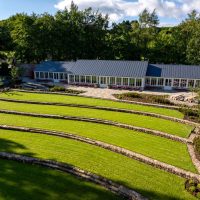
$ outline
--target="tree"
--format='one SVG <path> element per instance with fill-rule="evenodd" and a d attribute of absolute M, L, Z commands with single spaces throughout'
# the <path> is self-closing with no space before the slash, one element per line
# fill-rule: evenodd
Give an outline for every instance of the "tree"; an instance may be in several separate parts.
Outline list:
<path fill-rule="evenodd" d="M 22 73 L 23 75 L 23 70 L 19 67 L 13 66 L 11 69 L 10 75 L 11 77 L 11 83 L 14 85 L 20 81 L 21 79 Z"/>
<path fill-rule="evenodd" d="M 195 32 L 189 41 L 188 44 L 186 52 L 186 55 L 188 63 L 198 65 L 200 65 L 200 44 L 199 46 L 200 42 L 200 24 L 199 26 L 196 30 L 195 28 Z"/>

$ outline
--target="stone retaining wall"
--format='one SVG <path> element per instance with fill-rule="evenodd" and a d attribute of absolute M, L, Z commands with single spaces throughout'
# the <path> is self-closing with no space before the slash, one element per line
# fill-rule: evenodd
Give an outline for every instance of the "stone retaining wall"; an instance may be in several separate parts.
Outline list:
<path fill-rule="evenodd" d="M 12 99 L 0 98 L 0 101 L 12 102 L 19 103 L 33 104 L 42 105 L 46 105 L 63 106 L 75 107 L 84 108 L 95 109 L 102 110 L 118 112 L 134 114 L 153 117 L 159 118 L 176 122 L 193 126 L 199 126 L 199 124 L 197 123 L 186 120 L 173 117 L 163 115 L 149 112 L 145 112 L 139 111 L 131 110 L 116 108 L 107 107 L 99 106 L 94 106 L 79 104 L 58 103 L 54 102 L 40 102 L 34 101 L 20 100 Z"/>
<path fill-rule="evenodd" d="M 123 100 L 104 98 L 90 96 L 86 96 L 83 94 L 73 94 L 57 92 L 40 91 L 33 91 L 17 89 L 11 89 L 14 91 L 24 92 L 31 93 L 48 94 L 54 94 L 70 96 L 75 96 L 89 98 L 97 99 L 106 100 L 117 102 L 121 102 L 131 104 L 136 104 L 140 105 L 151 106 L 161 108 L 165 108 L 175 110 L 177 110 L 181 107 L 177 106 L 170 106 L 158 104 L 154 104 L 150 103 L 139 102 L 133 101 Z"/>
<path fill-rule="evenodd" d="M 112 121 L 99 119 L 93 118 L 76 117 L 72 116 L 53 115 L 47 114 L 31 113 L 15 111 L 4 110 L 0 110 L 0 113 L 11 114 L 27 116 L 36 117 L 49 118 L 56 119 L 71 120 L 87 122 L 102 124 L 106 125 L 110 125 L 118 127 L 136 131 L 148 134 L 150 134 L 162 137 L 180 142 L 187 144 L 187 143 L 191 143 L 191 141 L 185 138 L 184 138 L 159 131 L 154 130 L 140 127 L 129 125 Z"/>
<path fill-rule="evenodd" d="M 179 176 L 184 178 L 193 179 L 200 181 L 200 175 L 187 171 L 171 165 L 162 162 L 145 156 L 120 147 L 105 143 L 100 141 L 94 140 L 80 136 L 61 132 L 45 130 L 32 128 L 16 127 L 14 126 L 0 125 L 0 129 L 28 132 L 39 134 L 43 134 L 61 137 L 66 138 L 68 138 L 93 145 L 118 153 L 125 156 L 138 161 L 152 166 L 163 170 L 168 172 Z"/>
<path fill-rule="evenodd" d="M 138 193 L 133 190 L 119 184 L 115 183 L 112 181 L 100 176 L 86 171 L 73 166 L 68 164 L 53 161 L 49 160 L 44 160 L 16 154 L 4 152 L 0 152 L 0 158 L 4 159 L 11 160 L 23 163 L 42 166 L 43 167 L 45 167 L 69 173 L 87 181 L 89 181 L 102 186 L 107 189 L 114 193 L 115 193 L 127 199 L 132 200 L 147 200 L 147 198 L 143 197 Z"/>
<path fill-rule="evenodd" d="M 200 162 L 197 157 L 195 152 L 194 145 L 192 144 L 187 144 L 188 151 L 192 160 L 192 161 L 196 168 L 199 173 L 200 173 Z M 191 134 L 189 138 L 189 140 L 193 142 L 195 138 L 199 136 L 200 135 L 200 131 L 199 128 L 195 128 L 195 130 Z"/>

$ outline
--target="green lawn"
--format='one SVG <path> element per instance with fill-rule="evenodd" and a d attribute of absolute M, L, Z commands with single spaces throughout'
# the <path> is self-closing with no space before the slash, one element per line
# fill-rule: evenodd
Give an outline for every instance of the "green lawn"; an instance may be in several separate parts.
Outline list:
<path fill-rule="evenodd" d="M 152 106 L 146 106 L 134 104 L 130 104 L 106 100 L 94 99 L 82 97 L 69 96 L 65 95 L 45 94 L 28 93 L 22 92 L 10 92 L 6 93 L 0 93 L 0 97 L 3 98 L 8 98 L 26 100 L 38 101 L 47 102 L 55 102 L 68 103 L 81 104 L 97 106 L 101 106 L 119 108 L 133 110 L 149 112 L 175 117 L 179 118 L 183 118 L 184 116 L 181 112 L 174 110 L 161 108 L 157 108 Z"/>
<path fill-rule="evenodd" d="M 112 200 L 121 199 L 110 192 L 109 192 L 101 187 L 96 185 L 79 179 L 69 174 L 60 172 L 55 170 L 51 170 L 46 168 L 18 163 L 13 161 L 9 161 L 0 159 L 0 200 L 48 200 L 64 200 L 68 199 L 73 200 L 100 200 L 105 199 Z"/>
<path fill-rule="evenodd" d="M 86 170 L 103 176 L 125 185 L 134 189 L 150 199 L 155 200 L 172 200 L 176 199 L 187 200 L 191 200 L 196 199 L 184 190 L 184 179 L 179 177 L 139 162 L 101 148 L 92 146 L 87 144 L 67 139 L 43 135 L 39 135 L 31 133 L 26 133 L 0 130 L 0 151 L 13 152 L 46 159 L 50 159 L 68 163 Z M 44 193 L 45 189 L 43 189 Z"/>
<path fill-rule="evenodd" d="M 174 165 L 181 168 L 189 170 L 195 172 L 196 170 L 190 158 L 186 145 L 181 143 L 160 137 L 147 134 L 110 126 L 85 122 L 79 122 L 75 121 L 54 119 L 38 118 L 33 117 L 12 115 L 4 114 L 0 114 L 1 124 L 13 125 L 20 126 L 53 130 L 62 131 L 67 132 L 102 141 L 134 151 L 155 159 Z"/>
<path fill-rule="evenodd" d="M 96 118 L 104 119 L 123 123 L 131 125 L 136 126 L 153 129 L 156 130 L 183 137 L 188 137 L 188 136 L 193 128 L 193 127 L 188 125 L 163 119 L 152 117 L 140 115 L 126 113 L 107 111 L 91 109 L 84 108 L 80 108 L 61 106 L 38 105 L 32 104 L 25 104 L 9 102 L 0 101 L 0 109 L 14 110 L 19 111 L 39 113 L 68 115 L 73 116 L 80 116 Z"/>

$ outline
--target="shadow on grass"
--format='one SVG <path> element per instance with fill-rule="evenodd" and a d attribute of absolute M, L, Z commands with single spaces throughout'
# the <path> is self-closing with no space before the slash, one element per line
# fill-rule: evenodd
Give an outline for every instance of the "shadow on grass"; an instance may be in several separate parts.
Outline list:
<path fill-rule="evenodd" d="M 81 199 L 86 200 L 100 200 L 104 199 L 108 200 L 121 199 L 116 196 L 102 188 L 96 185 L 79 179 L 69 174 L 37 166 L 33 166 L 26 164 L 19 163 L 15 161 L 11 161 L 0 159 L 0 199 L 11 200 L 48 200 L 52 199 L 58 200 L 62 199 L 77 200 Z M 33 156 L 35 155 L 29 151 L 24 145 L 4 139 L 0 139 L 0 151 L 5 152 L 16 153 L 16 150 L 28 150 L 22 155 Z"/>
<path fill-rule="evenodd" d="M 9 199 L 16 200 L 52 200 L 92 200 L 113 200 L 113 199 L 117 200 L 121 199 L 109 192 L 96 185 L 79 179 L 69 174 L 60 172 L 42 167 L 19 163 L 14 161 L 9 161 L 0 159 L 0 199 L 11 200 Z M 29 152 L 27 147 L 21 144 L 5 139 L 0 139 L 0 152 L 6 152 L 15 153 L 19 150 L 24 150 L 23 155 L 34 157 L 33 153 Z M 149 191 L 144 188 L 140 188 L 136 190 L 136 191 L 152 200 L 183 200 L 182 198 L 178 198 L 179 194 L 176 196 L 172 196 L 157 192 Z M 118 180 L 114 180 L 121 184 L 127 186 L 127 182 L 122 182 Z"/>

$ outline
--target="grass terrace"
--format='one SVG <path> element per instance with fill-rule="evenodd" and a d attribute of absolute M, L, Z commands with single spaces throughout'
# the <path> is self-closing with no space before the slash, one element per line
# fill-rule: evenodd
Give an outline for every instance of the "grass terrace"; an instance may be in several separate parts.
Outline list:
<path fill-rule="evenodd" d="M 7 98 L 23 100 L 30 100 L 46 102 L 54 102 L 67 103 L 80 104 L 96 106 L 103 106 L 108 107 L 125 109 L 141 111 L 146 112 L 150 112 L 178 118 L 182 118 L 184 117 L 183 113 L 180 112 L 176 110 L 167 109 L 163 108 L 159 108 L 151 106 L 146 106 L 142 105 L 132 104 L 117 102 L 107 100 L 95 99 L 88 98 L 84 97 L 80 97 L 63 95 L 51 94 L 42 94 L 23 92 L 18 92 L 12 91 L 14 92 L 0 93 L 0 98 Z"/>
<path fill-rule="evenodd" d="M 10 125 L 37 128 L 60 131 L 66 132 L 78 135 L 101 141 L 125 148 L 142 154 L 147 156 L 178 167 L 194 172 L 197 172 L 190 158 L 186 145 L 179 142 L 174 141 L 164 138 L 143 133 L 116 127 L 112 126 L 92 123 L 67 120 L 51 119 L 36 117 L 22 116 L 6 114 L 0 114 L 1 124 L 5 124 Z"/>
<path fill-rule="evenodd" d="M 110 192 L 99 186 L 79 179 L 69 174 L 41 167 L 28 165 L 29 164 L 22 164 L 17 162 L 4 160 L 0 159 L 0 200 L 6 199 L 35 200 L 56 200 L 54 199 L 64 200 L 68 199 L 73 200 L 77 200 L 81 199 L 86 200 L 100 200 L 104 199 L 113 200 L 119 200 L 121 199 Z M 21 145 L 4 139 L 4 143 L 1 139 L 1 145 L 3 144 L 5 148 L 17 148 Z M 1 151 L 3 149 L 0 147 Z"/>
<path fill-rule="evenodd" d="M 29 104 L 8 102 L 0 101 L 0 109 L 4 109 L 11 110 L 27 112 L 51 114 L 56 114 L 73 116 L 77 116 L 95 118 L 104 119 L 114 121 L 131 125 L 141 127 L 152 129 L 168 133 L 173 135 L 177 135 L 182 137 L 186 137 L 190 134 L 194 127 L 184 124 L 163 119 L 152 117 L 134 114 L 125 113 L 109 111 L 100 110 L 94 109 L 82 108 L 62 106 L 56 106 Z"/>
<path fill-rule="evenodd" d="M 180 199 L 183 200 L 192 200 L 196 199 L 184 190 L 184 182 L 185 180 L 179 177 L 139 162 L 101 148 L 92 146 L 87 144 L 71 140 L 51 136 L 41 135 L 30 133 L 10 131 L 0 130 L 0 150 L 4 151 L 17 153 L 25 155 L 29 155 L 40 158 L 46 159 L 50 159 L 68 163 L 86 170 L 103 176 L 117 182 L 125 185 L 134 189 L 150 199 L 151 200 L 176 200 Z M 35 182 L 43 181 L 39 184 L 43 184 L 45 180 L 41 180 L 43 169 L 39 174 L 38 168 L 35 168 L 32 173 L 26 168 L 30 168 L 25 166 L 22 171 L 21 165 L 17 165 L 17 169 L 15 175 L 21 170 L 20 178 L 16 177 L 18 182 L 23 180 L 23 176 L 28 180 L 30 176 L 33 180 L 36 176 L 40 176 L 40 178 L 34 180 L 32 184 L 27 184 L 29 181 L 22 183 L 26 183 L 25 191 L 31 192 L 31 187 Z M 39 195 L 46 194 L 45 189 L 51 188 L 52 190 L 49 195 L 55 195 L 56 186 L 61 184 L 58 190 L 62 191 L 64 182 L 64 180 L 68 177 L 59 175 L 55 186 L 54 181 L 50 182 L 51 176 L 47 179 L 49 184 L 44 186 L 42 192 L 38 192 L 37 186 L 34 188 L 35 195 L 39 193 Z M 8 191 L 9 185 L 16 191 L 15 183 L 10 184 L 10 180 L 13 172 L 12 169 L 16 168 L 15 164 L 9 171 L 10 164 L 4 164 L 0 166 L 1 171 L 4 167 L 4 172 L 0 177 L 0 182 L 6 178 L 8 184 L 5 187 Z M 76 190 L 72 195 L 82 195 Z M 45 173 L 53 174 L 58 172 L 45 171 Z M 72 184 L 68 189 L 73 188 Z M 6 165 L 9 167 L 5 170 Z M 55 199 L 58 196 L 54 196 Z"/>

